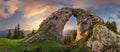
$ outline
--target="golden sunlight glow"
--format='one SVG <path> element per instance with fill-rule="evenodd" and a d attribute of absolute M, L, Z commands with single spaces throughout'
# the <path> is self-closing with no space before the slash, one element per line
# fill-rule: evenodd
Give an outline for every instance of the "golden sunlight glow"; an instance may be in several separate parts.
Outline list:
<path fill-rule="evenodd" d="M 23 27 L 22 26 L 22 30 L 32 31 L 33 29 L 36 30 L 40 27 L 39 26 L 42 22 L 42 21 L 46 19 L 46 17 L 42 17 L 44 18 L 41 18 L 37 20 L 30 22 L 28 23 L 30 24 L 28 24 Z"/>
<path fill-rule="evenodd" d="M 42 14 L 48 11 L 50 8 L 49 6 L 46 6 L 42 8 L 36 8 L 32 7 L 34 8 L 28 7 L 26 7 L 25 10 L 25 17 L 28 18 L 32 17 L 33 16 L 38 14 Z"/>

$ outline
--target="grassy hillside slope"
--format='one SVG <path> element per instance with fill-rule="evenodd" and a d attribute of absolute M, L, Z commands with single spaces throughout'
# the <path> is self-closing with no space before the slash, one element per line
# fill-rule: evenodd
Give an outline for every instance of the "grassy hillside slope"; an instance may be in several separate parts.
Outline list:
<path fill-rule="evenodd" d="M 37 51 L 42 52 L 54 52 L 65 51 L 61 49 L 65 49 L 65 46 L 63 46 L 59 44 L 54 40 L 53 39 L 49 40 L 45 40 L 41 42 L 33 43 L 29 44 L 31 43 L 21 43 L 21 41 L 25 40 L 23 39 L 19 39 L 17 40 L 4 38 L 0 38 L 0 52 L 39 52 Z"/>

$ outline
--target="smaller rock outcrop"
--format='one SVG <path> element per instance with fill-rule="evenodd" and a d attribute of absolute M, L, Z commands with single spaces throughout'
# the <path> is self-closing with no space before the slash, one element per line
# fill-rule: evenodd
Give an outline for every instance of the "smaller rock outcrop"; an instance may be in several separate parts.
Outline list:
<path fill-rule="evenodd" d="M 77 27 L 77 32 L 76 41 L 78 41 L 82 38 L 89 34 L 89 31 L 88 30 L 97 23 L 103 23 L 104 21 L 99 17 L 94 14 L 91 10 L 87 9 L 80 9 L 74 8 L 73 11 L 74 16 L 76 20 L 76 22 L 78 29 Z"/>
<path fill-rule="evenodd" d="M 102 25 L 97 25 L 97 26 L 93 28 L 93 34 L 90 38 L 87 43 L 87 46 L 92 50 L 90 51 L 97 52 L 115 52 L 119 51 L 118 45 L 119 46 L 120 46 L 118 41 L 117 34 L 107 28 L 106 26 Z"/>

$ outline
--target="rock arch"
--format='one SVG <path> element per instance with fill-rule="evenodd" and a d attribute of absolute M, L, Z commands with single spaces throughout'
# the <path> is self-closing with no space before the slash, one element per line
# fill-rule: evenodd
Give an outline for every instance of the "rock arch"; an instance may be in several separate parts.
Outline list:
<path fill-rule="evenodd" d="M 47 25 L 45 24 L 51 24 L 52 25 L 50 29 L 47 31 L 50 32 L 52 35 L 53 33 L 53 37 L 54 36 L 57 38 L 58 42 L 61 42 L 61 39 L 63 35 L 62 34 L 64 27 L 67 22 L 67 21 L 71 18 L 69 17 L 73 15 L 76 20 L 76 24 L 78 27 L 77 32 L 76 41 L 81 39 L 84 35 L 81 35 L 85 32 L 87 32 L 85 31 L 89 29 L 91 25 L 95 24 L 97 22 L 103 22 L 103 20 L 91 12 L 91 11 L 87 9 L 83 10 L 85 9 L 70 8 L 63 8 L 61 9 L 60 9 L 57 11 L 53 13 L 46 19 L 41 23 L 39 30 L 43 27 Z"/>

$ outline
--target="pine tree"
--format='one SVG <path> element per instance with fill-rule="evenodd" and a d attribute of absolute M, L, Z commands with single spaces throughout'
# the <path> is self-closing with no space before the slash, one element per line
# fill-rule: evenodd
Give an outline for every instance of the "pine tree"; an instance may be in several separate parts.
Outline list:
<path fill-rule="evenodd" d="M 33 31 L 29 34 L 28 33 L 28 37 L 30 37 L 34 35 L 35 34 L 35 30 L 31 30 Z"/>
<path fill-rule="evenodd" d="M 117 30 L 117 26 L 115 21 L 111 22 L 107 21 L 106 24 L 107 27 L 111 30 L 117 33 L 118 33 Z"/>
<path fill-rule="evenodd" d="M 32 33 L 33 35 L 35 32 L 35 30 L 33 30 Z"/>
<path fill-rule="evenodd" d="M 74 30 L 70 32 L 70 37 L 72 43 L 76 38 L 77 32 L 78 31 Z"/>
<path fill-rule="evenodd" d="M 17 27 L 15 27 L 14 32 L 13 38 L 16 39 L 18 39 L 18 34 Z"/>
<path fill-rule="evenodd" d="M 19 39 L 24 38 L 24 34 L 23 31 L 20 30 L 20 24 L 18 24 L 17 27 L 15 27 L 13 38 L 15 39 Z"/>
<path fill-rule="evenodd" d="M 16 39 L 19 39 L 21 35 L 20 29 L 20 25 L 18 23 L 17 28 L 17 32 L 18 38 Z"/>
<path fill-rule="evenodd" d="M 116 23 L 114 20 L 111 24 L 113 27 L 112 26 L 113 30 L 113 31 L 117 32 L 117 28 Z"/>
<path fill-rule="evenodd" d="M 10 29 L 8 31 L 7 38 L 11 38 L 11 34 L 12 36 Z"/>
<path fill-rule="evenodd" d="M 19 39 L 24 38 L 24 34 L 23 31 L 20 31 L 20 32 L 19 38 L 21 38 Z"/>
<path fill-rule="evenodd" d="M 17 25 L 17 30 L 20 31 L 20 24 Z"/>

